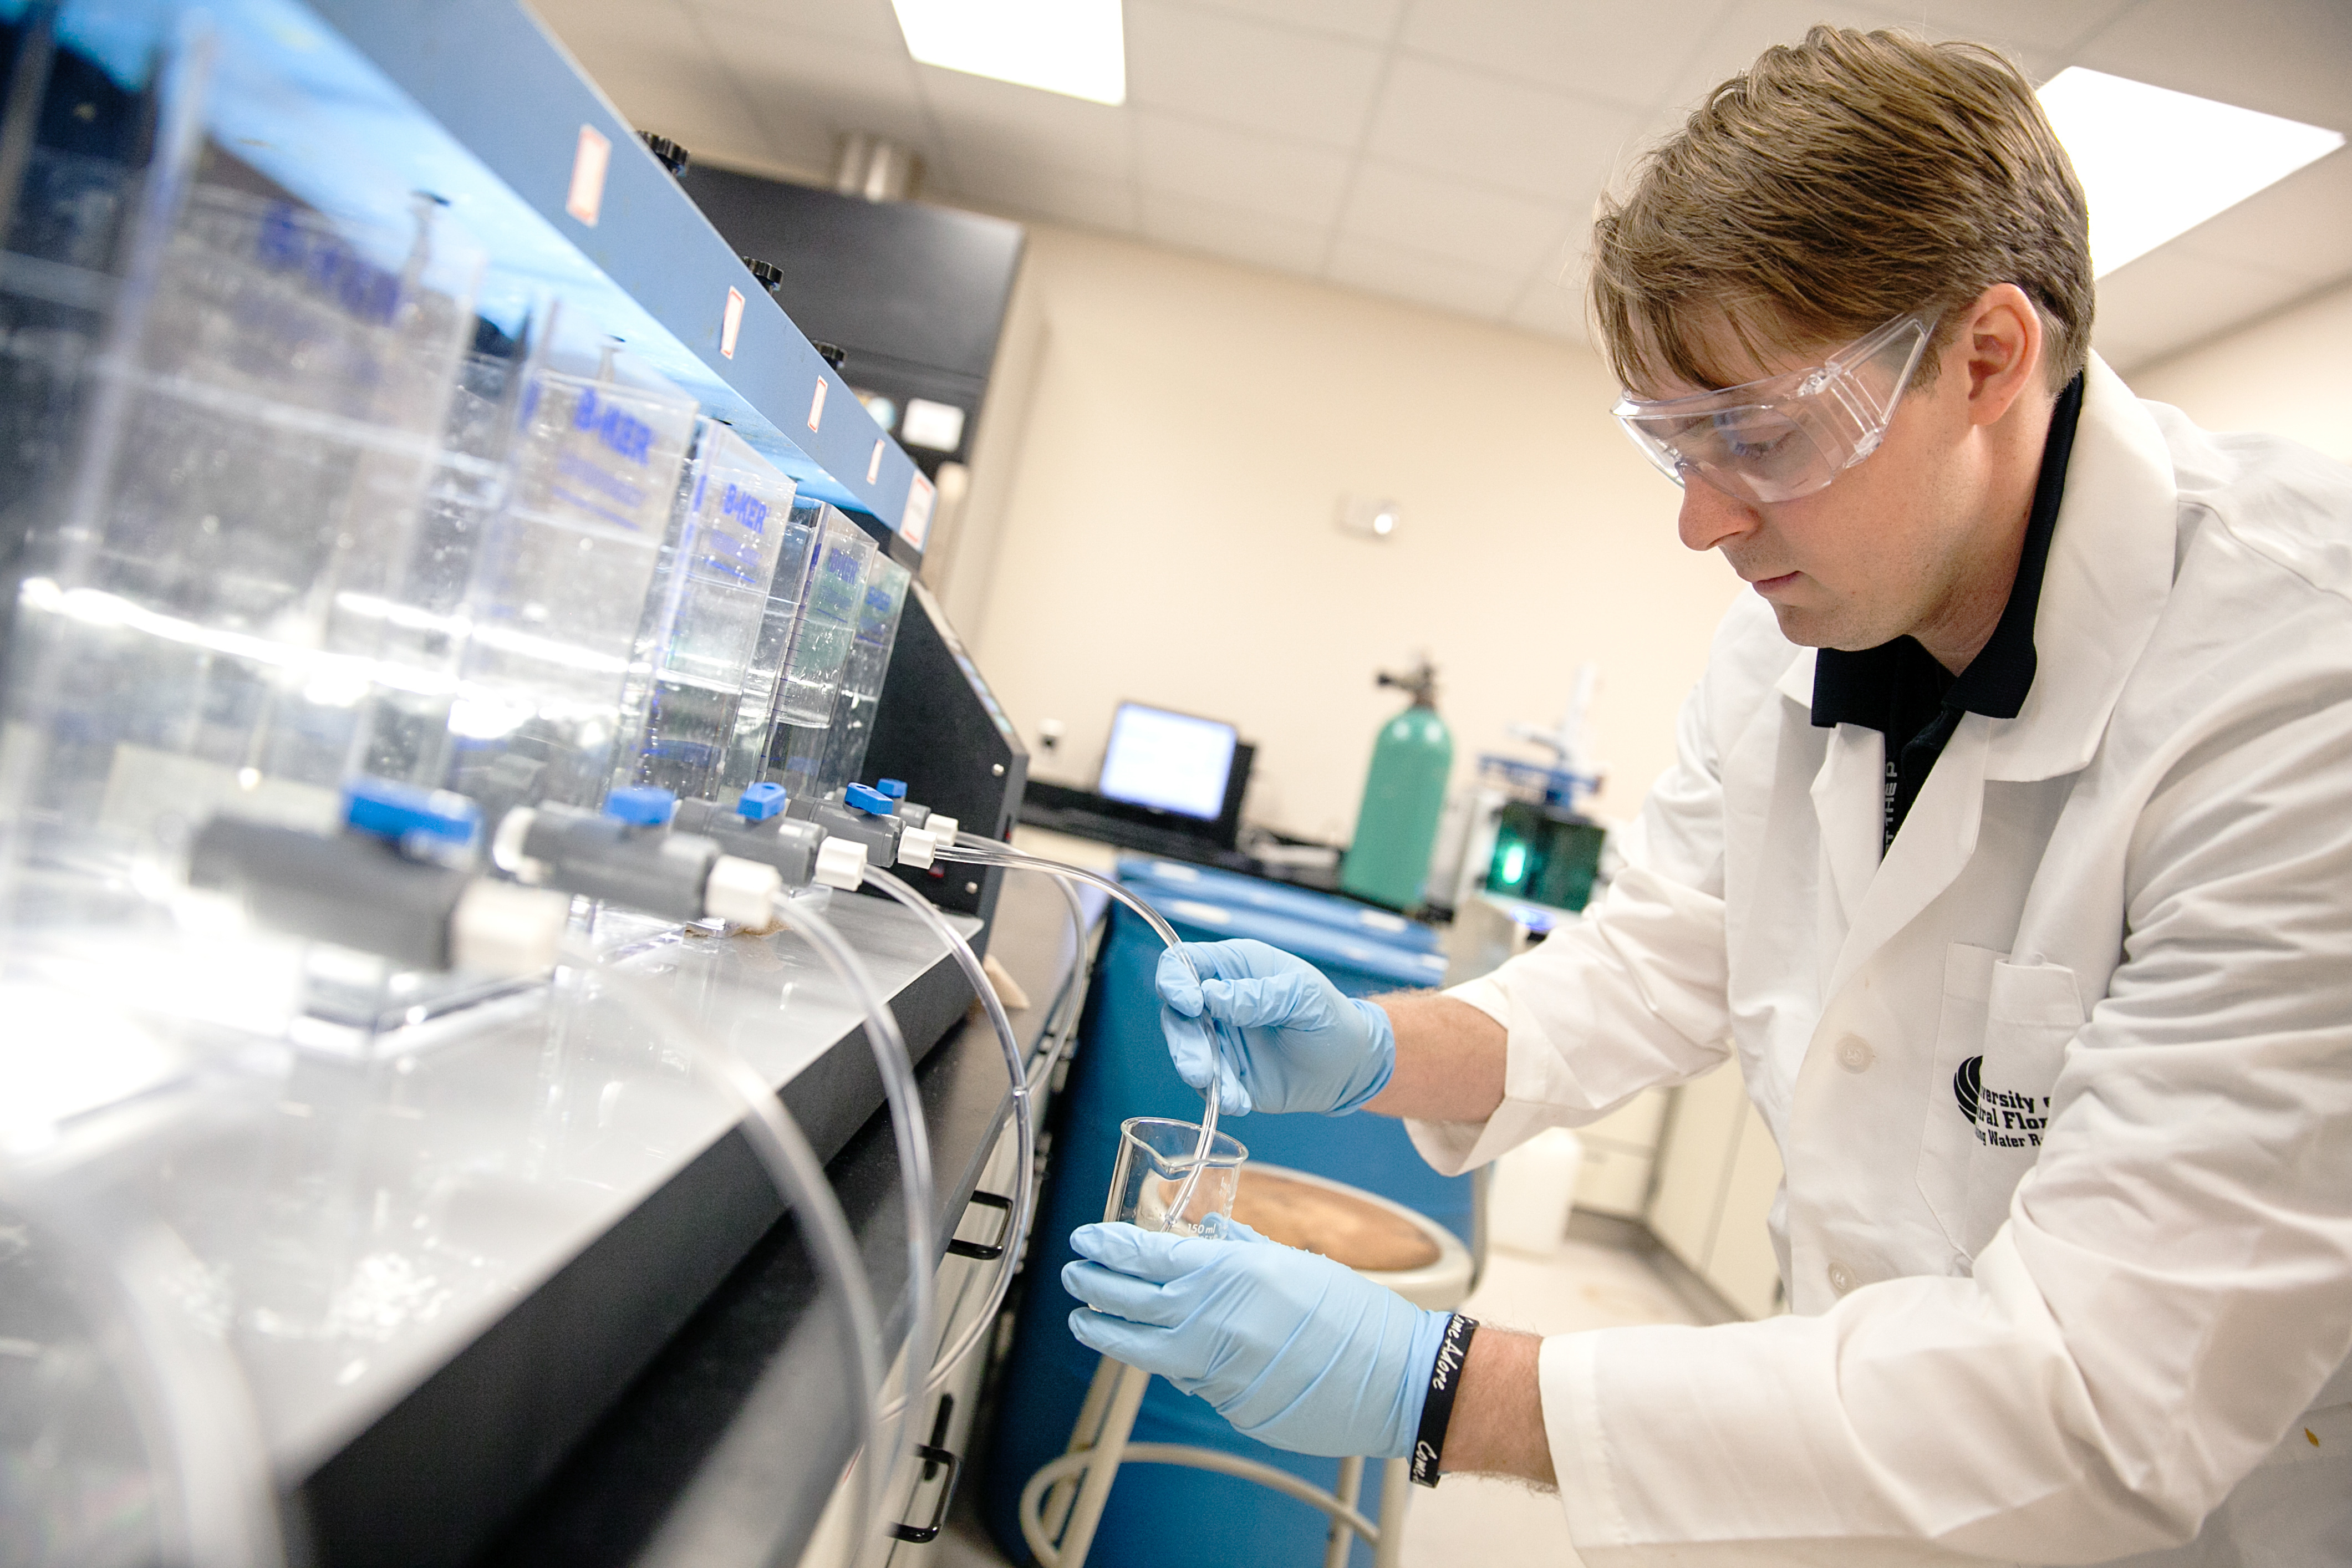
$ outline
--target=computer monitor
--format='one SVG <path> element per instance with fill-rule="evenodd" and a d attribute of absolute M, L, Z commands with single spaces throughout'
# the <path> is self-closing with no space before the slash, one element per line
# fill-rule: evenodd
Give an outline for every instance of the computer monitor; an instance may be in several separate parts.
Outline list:
<path fill-rule="evenodd" d="M 1096 792 L 1107 799 L 1213 823 L 1224 815 L 1238 736 L 1234 725 L 1131 702 L 1122 702 L 1115 712 Z"/>

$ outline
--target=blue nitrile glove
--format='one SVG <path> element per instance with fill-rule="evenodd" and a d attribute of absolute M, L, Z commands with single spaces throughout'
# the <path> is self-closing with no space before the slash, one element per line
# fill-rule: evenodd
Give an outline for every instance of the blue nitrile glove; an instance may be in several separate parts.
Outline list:
<path fill-rule="evenodd" d="M 1087 1305 L 1069 1316 L 1073 1335 L 1091 1349 L 1165 1378 L 1181 1391 L 1204 1398 L 1242 1434 L 1278 1447 L 1319 1456 L 1402 1458 L 1410 1454 L 1450 1313 L 1425 1310 L 1330 1258 L 1267 1241 L 1237 1223 L 1226 1222 L 1227 1239 L 1181 1237 L 1120 1223 L 1084 1226 L 1072 1234 L 1080 1258 L 1063 1269 L 1064 1287 Z"/>
<path fill-rule="evenodd" d="M 1260 941 L 1238 940 L 1182 945 L 1202 974 L 1198 984 L 1173 951 L 1162 952 L 1154 978 L 1172 1060 L 1183 1081 L 1205 1092 L 1210 1079 L 1208 1031 L 1197 1021 L 1203 1013 L 1234 1026 L 1240 1037 L 1241 1060 L 1220 1059 L 1220 1111 L 1241 1115 L 1252 1110 L 1339 1113 L 1355 1110 L 1385 1087 L 1395 1067 L 1395 1037 L 1384 1011 L 1370 1002 L 1349 998 L 1307 962 Z"/>

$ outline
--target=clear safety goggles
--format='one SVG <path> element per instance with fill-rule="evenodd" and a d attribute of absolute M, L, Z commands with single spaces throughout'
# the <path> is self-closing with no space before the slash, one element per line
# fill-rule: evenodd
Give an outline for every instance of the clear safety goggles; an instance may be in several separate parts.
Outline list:
<path fill-rule="evenodd" d="M 1707 393 L 1658 402 L 1622 398 L 1612 411 L 1651 461 L 1680 486 L 1693 474 L 1734 499 L 1766 504 L 1815 493 L 1876 449 L 1932 333 L 1935 317 L 1914 312 L 1896 319 L 1840 350 L 1820 365 Z"/>

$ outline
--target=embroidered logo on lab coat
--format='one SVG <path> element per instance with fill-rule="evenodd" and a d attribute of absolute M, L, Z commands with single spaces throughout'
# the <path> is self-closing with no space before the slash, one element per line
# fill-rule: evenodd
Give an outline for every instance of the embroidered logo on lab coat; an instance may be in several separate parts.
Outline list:
<path fill-rule="evenodd" d="M 1982 1056 L 1971 1056 L 1961 1064 L 1952 1081 L 1959 1111 L 1971 1121 L 1973 1133 L 1980 1143 L 2005 1148 L 2039 1147 L 2048 1111 L 2049 1098 L 1986 1088 L 1981 1084 Z"/>

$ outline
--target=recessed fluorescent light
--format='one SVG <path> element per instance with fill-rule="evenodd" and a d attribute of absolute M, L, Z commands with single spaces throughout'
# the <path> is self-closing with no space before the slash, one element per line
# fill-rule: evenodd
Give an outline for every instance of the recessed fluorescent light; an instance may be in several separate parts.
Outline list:
<path fill-rule="evenodd" d="M 1126 92 L 1120 0 L 892 0 L 901 29 L 913 58 L 922 63 L 1112 105 L 1123 103 Z"/>
<path fill-rule="evenodd" d="M 2040 99 L 2078 174 L 2089 202 L 2091 250 L 2096 276 L 2113 271 L 2345 144 L 2339 132 L 2078 67 L 2069 67 L 2041 88 Z"/>

